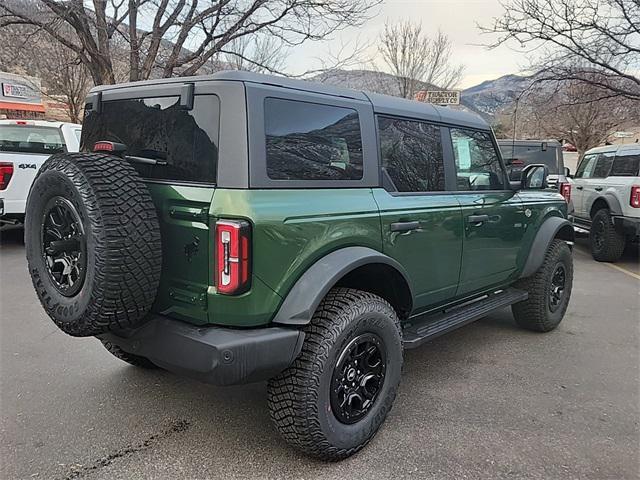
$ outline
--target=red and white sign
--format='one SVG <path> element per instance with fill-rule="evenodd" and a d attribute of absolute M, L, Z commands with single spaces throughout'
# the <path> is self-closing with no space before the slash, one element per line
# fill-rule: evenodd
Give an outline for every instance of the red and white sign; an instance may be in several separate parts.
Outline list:
<path fill-rule="evenodd" d="M 5 83 L 2 84 L 3 97 L 24 98 L 29 98 L 34 95 L 30 95 L 31 89 L 24 85 Z"/>

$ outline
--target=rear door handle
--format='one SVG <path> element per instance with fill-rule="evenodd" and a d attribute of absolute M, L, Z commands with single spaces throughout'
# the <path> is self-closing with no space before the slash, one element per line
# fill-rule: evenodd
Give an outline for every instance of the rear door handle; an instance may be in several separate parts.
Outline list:
<path fill-rule="evenodd" d="M 579 190 L 583 190 L 583 187 L 581 186 L 576 186 L 576 189 Z"/>
<path fill-rule="evenodd" d="M 406 232 L 416 230 L 420 228 L 420 222 L 416 221 L 411 221 L 407 222 L 399 222 L 391 223 L 390 228 L 391 232 Z"/>
<path fill-rule="evenodd" d="M 595 187 L 595 190 L 598 191 L 602 191 L 603 187 Z"/>
<path fill-rule="evenodd" d="M 489 215 L 483 214 L 481 215 L 469 215 L 466 220 L 470 223 L 481 223 L 489 220 Z"/>

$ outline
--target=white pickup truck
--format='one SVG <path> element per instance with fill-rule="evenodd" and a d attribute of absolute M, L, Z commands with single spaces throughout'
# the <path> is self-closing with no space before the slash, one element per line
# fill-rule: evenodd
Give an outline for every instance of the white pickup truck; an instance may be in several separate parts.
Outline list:
<path fill-rule="evenodd" d="M 62 152 L 77 152 L 79 148 L 81 125 L 69 123 L 38 120 L 0 120 L 0 225 L 22 223 L 24 219 L 26 202 L 29 191 L 37 172 L 45 160 L 52 154 Z"/>

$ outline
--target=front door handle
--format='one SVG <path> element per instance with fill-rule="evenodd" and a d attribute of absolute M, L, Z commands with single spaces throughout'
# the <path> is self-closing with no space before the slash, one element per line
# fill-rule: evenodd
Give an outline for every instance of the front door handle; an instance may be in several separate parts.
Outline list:
<path fill-rule="evenodd" d="M 481 223 L 489 220 L 489 215 L 483 214 L 479 215 L 469 215 L 466 220 L 470 223 Z"/>
<path fill-rule="evenodd" d="M 390 228 L 391 232 L 407 232 L 419 229 L 420 227 L 420 222 L 416 221 L 410 221 L 406 222 L 399 222 L 391 223 Z"/>
<path fill-rule="evenodd" d="M 602 191 L 603 187 L 595 187 L 595 190 L 598 191 Z"/>
<path fill-rule="evenodd" d="M 583 190 L 583 186 L 576 186 L 576 189 L 579 190 Z"/>

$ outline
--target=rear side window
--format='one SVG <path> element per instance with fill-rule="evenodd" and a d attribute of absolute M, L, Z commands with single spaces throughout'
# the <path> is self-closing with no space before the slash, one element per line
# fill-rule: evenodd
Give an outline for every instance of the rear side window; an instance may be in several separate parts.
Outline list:
<path fill-rule="evenodd" d="M 363 157 L 360 124 L 358 114 L 354 109 L 297 101 L 267 98 L 264 105 L 265 123 L 267 173 L 270 178 L 276 180 L 360 180 L 363 176 Z"/>
<path fill-rule="evenodd" d="M 639 176 L 640 160 L 640 154 L 638 155 L 617 156 L 614 161 L 612 167 L 610 174 L 612 176 Z"/>
<path fill-rule="evenodd" d="M 205 183 L 215 183 L 218 155 L 219 99 L 213 95 L 195 95 L 193 109 L 187 110 L 180 107 L 178 96 L 104 101 L 100 113 L 87 111 L 82 130 L 82 150 L 91 150 L 95 142 L 102 140 L 122 143 L 127 146 L 126 154 L 166 162 L 166 165 L 158 165 L 134 163 L 134 167 L 144 178 L 177 181 Z"/>
<path fill-rule="evenodd" d="M 45 154 L 49 155 L 65 151 L 65 144 L 59 129 L 52 127 L 43 127 L 27 125 L 0 125 L 0 151 L 22 153 Z"/>
<path fill-rule="evenodd" d="M 505 188 L 504 182 L 505 176 L 501 165 L 499 156 L 493 143 L 491 135 L 487 132 L 453 128 L 451 132 L 457 175 L 457 190 L 462 191 L 491 190 L 501 190 Z"/>
<path fill-rule="evenodd" d="M 402 120 L 383 117 L 378 117 L 381 156 L 383 172 L 391 181 L 398 192 L 418 192 L 441 191 L 445 190 L 445 179 L 440 127 L 423 122 Z"/>

